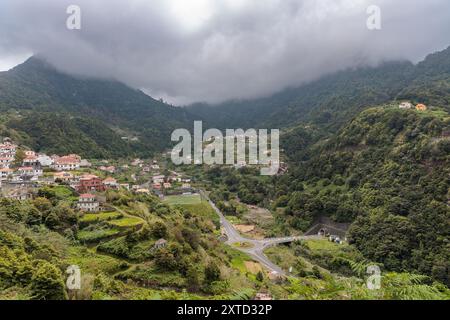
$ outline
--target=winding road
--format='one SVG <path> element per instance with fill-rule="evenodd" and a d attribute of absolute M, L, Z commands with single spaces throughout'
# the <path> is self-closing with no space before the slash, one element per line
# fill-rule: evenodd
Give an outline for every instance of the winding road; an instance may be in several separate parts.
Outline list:
<path fill-rule="evenodd" d="M 319 236 L 300 236 L 292 237 L 272 238 L 268 238 L 260 240 L 256 240 L 243 237 L 226 218 L 223 214 L 204 192 L 200 191 L 202 195 L 216 212 L 220 218 L 220 222 L 224 230 L 227 237 L 226 243 L 247 254 L 271 272 L 285 277 L 288 274 L 278 266 L 269 260 L 264 253 L 264 249 L 280 244 L 293 242 L 297 240 L 323 239 Z M 248 243 L 250 247 L 240 247 L 235 245 L 244 243 Z"/>

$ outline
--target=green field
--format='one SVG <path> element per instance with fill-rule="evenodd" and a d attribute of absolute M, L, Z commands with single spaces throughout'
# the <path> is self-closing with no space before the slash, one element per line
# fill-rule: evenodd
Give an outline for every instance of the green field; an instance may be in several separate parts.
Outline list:
<path fill-rule="evenodd" d="M 80 220 L 80 222 L 85 223 L 93 223 L 117 219 L 122 217 L 124 216 L 120 213 L 116 212 L 105 212 L 101 213 L 85 214 Z"/>
<path fill-rule="evenodd" d="M 219 217 L 215 211 L 206 200 L 202 200 L 201 196 L 197 194 L 198 195 L 191 195 L 169 196 L 165 198 L 164 202 L 168 204 L 176 206 L 180 206 L 195 215 L 204 217 L 209 219 L 215 223 L 219 225 Z"/>
<path fill-rule="evenodd" d="M 131 217 L 128 217 L 120 219 L 107 222 L 112 226 L 117 227 L 125 228 L 128 227 L 133 227 L 144 224 L 143 223 L 143 220 L 139 218 Z"/>
<path fill-rule="evenodd" d="M 197 195 L 185 195 L 169 196 L 165 197 L 164 202 L 169 204 L 172 205 L 177 205 L 194 204 L 198 204 L 202 202 L 200 195 L 196 194 Z"/>
<path fill-rule="evenodd" d="M 67 263 L 71 265 L 76 265 L 80 267 L 85 273 L 92 273 L 96 274 L 101 272 L 109 274 L 113 274 L 127 267 L 127 263 L 116 258 L 106 255 L 96 253 L 94 249 L 90 249 L 80 246 L 75 247 L 69 247 L 68 252 Z"/>
<path fill-rule="evenodd" d="M 55 193 L 55 195 L 59 198 L 64 199 L 68 198 L 73 195 L 73 193 L 71 189 L 65 186 L 56 186 L 52 187 L 52 189 Z"/>

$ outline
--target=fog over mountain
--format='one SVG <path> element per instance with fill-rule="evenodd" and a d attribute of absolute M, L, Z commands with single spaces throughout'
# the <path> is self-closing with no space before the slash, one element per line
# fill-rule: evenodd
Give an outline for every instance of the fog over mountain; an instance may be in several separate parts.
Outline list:
<path fill-rule="evenodd" d="M 450 28 L 450 2 L 446 0 L 268 0 L 134 0 L 130 1 L 114 0 L 93 1 L 87 0 L 1 0 L 0 5 L 0 69 L 4 69 L 28 55 L 38 54 L 62 71 L 83 76 L 117 79 L 144 91 L 157 98 L 161 97 L 172 103 L 183 104 L 199 101 L 214 103 L 230 99 L 253 98 L 268 95 L 290 86 L 296 86 L 337 70 L 364 65 L 374 65 L 387 60 L 410 60 L 416 62 L 429 53 L 447 47 Z M 366 23 L 368 16 L 366 10 L 371 4 L 381 7 L 382 30 L 368 30 Z M 81 30 L 66 29 L 67 7 L 73 3 L 81 8 Z"/>

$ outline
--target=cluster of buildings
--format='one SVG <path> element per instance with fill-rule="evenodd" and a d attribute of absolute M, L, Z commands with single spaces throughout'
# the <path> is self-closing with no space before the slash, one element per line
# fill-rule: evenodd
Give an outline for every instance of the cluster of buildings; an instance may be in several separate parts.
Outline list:
<path fill-rule="evenodd" d="M 115 166 L 109 165 L 107 161 L 103 161 L 101 166 L 94 167 L 98 170 L 111 175 L 127 170 L 131 167 L 140 167 L 141 174 L 151 178 L 149 182 L 143 185 L 131 185 L 127 183 L 120 183 L 113 177 L 102 178 L 92 173 L 80 173 L 81 169 L 89 168 L 93 165 L 76 154 L 59 156 L 55 155 L 50 156 L 30 150 L 25 151 L 18 157 L 18 146 L 7 139 L 0 146 L 0 190 L 4 197 L 17 200 L 27 200 L 32 198 L 34 190 L 44 185 L 55 185 L 62 184 L 71 188 L 80 194 L 77 209 L 88 212 L 98 212 L 102 207 L 97 194 L 110 190 L 126 189 L 138 194 L 148 194 L 153 193 L 162 197 L 168 191 L 176 193 L 187 193 L 192 192 L 190 179 L 183 179 L 181 175 L 173 171 L 167 176 L 159 173 L 160 167 L 156 160 L 148 164 L 137 158 L 130 163 L 122 166 L 118 170 Z M 137 181 L 136 172 L 132 172 L 131 178 Z M 153 171 L 154 176 L 150 176 Z"/>
<path fill-rule="evenodd" d="M 160 191 L 164 190 L 166 191 L 171 189 L 174 191 L 178 190 L 182 193 L 187 193 L 192 191 L 191 180 L 186 178 L 182 178 L 182 176 L 176 172 L 172 171 L 169 176 L 161 175 L 154 175 L 152 178 L 152 189 L 155 191 Z"/>
<path fill-rule="evenodd" d="M 400 103 L 399 108 L 402 109 L 408 110 L 415 109 L 418 111 L 427 111 L 428 109 L 428 107 L 424 104 L 417 104 L 415 107 L 411 102 L 405 101 Z"/>
<path fill-rule="evenodd" d="M 20 200 L 29 200 L 32 196 L 32 189 L 44 185 L 49 185 L 61 183 L 68 185 L 79 193 L 96 192 L 102 192 L 108 189 L 116 189 L 120 187 L 115 179 L 111 177 L 102 179 L 95 175 L 85 174 L 78 176 L 72 172 L 84 167 L 90 167 L 91 165 L 88 161 L 81 159 L 80 155 L 72 154 L 61 156 L 56 155 L 50 156 L 41 153 L 37 153 L 31 150 L 26 150 L 18 157 L 18 146 L 12 143 L 8 138 L 0 146 L 0 188 L 4 196 L 11 199 Z M 96 211 L 99 206 L 95 201 L 85 202 L 93 197 L 81 197 L 82 207 L 89 209 L 86 211 Z M 49 169 L 47 174 L 44 176 L 44 168 Z"/>

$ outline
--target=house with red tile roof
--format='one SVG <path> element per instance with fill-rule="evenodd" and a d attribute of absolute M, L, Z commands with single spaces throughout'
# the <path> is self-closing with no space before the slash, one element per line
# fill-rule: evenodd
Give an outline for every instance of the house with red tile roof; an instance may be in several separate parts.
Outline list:
<path fill-rule="evenodd" d="M 89 212 L 98 212 L 100 206 L 96 196 L 92 194 L 81 194 L 78 201 L 77 206 L 78 209 L 82 211 Z"/>
<path fill-rule="evenodd" d="M 102 179 L 95 175 L 89 174 L 87 174 L 80 177 L 79 182 L 76 188 L 77 192 L 86 192 L 93 191 L 102 192 L 106 190 L 106 187 Z"/>
<path fill-rule="evenodd" d="M 53 165 L 51 167 L 59 171 L 67 171 L 78 170 L 80 167 L 81 157 L 75 154 L 59 157 L 55 157 Z"/>

